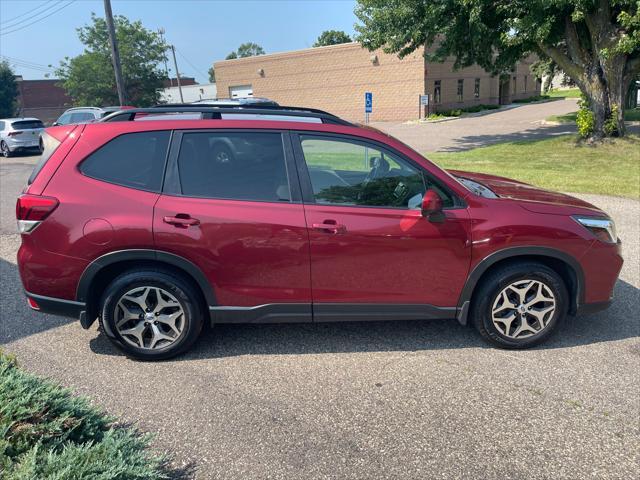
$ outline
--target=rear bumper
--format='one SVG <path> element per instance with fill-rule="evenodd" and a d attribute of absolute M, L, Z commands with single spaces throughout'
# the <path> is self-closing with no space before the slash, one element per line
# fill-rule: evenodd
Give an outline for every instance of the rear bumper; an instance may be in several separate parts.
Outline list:
<path fill-rule="evenodd" d="M 46 313 L 78 319 L 86 309 L 86 304 L 83 302 L 72 301 L 58 298 L 48 297 L 25 292 L 26 296 L 37 305 L 38 309 L 29 301 L 29 307 L 42 313 Z"/>

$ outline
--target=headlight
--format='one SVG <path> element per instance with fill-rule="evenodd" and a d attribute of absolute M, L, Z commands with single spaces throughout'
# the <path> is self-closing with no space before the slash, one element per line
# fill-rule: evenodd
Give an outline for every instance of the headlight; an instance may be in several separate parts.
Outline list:
<path fill-rule="evenodd" d="M 608 218 L 583 217 L 579 216 L 571 217 L 582 225 L 592 233 L 600 240 L 607 243 L 616 243 L 618 239 L 614 221 Z"/>

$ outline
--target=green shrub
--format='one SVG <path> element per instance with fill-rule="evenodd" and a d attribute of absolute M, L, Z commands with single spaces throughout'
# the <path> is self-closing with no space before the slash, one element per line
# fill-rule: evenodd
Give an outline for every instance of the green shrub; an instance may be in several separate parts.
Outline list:
<path fill-rule="evenodd" d="M 611 114 L 605 121 L 603 126 L 603 130 L 606 136 L 618 136 L 618 127 L 617 122 L 618 108 L 615 104 L 612 108 Z"/>
<path fill-rule="evenodd" d="M 579 135 L 583 138 L 588 138 L 593 134 L 595 126 L 595 118 L 593 112 L 589 109 L 588 103 L 583 96 L 579 102 L 579 110 L 576 117 L 576 122 Z"/>
<path fill-rule="evenodd" d="M 20 370 L 14 359 L 0 352 L 0 480 L 43 479 L 69 479 L 140 480 L 168 478 L 163 459 L 150 453 L 147 449 L 150 440 L 149 436 L 141 436 L 132 429 L 113 426 L 112 419 L 90 404 L 87 398 L 72 396 L 70 391 Z"/>

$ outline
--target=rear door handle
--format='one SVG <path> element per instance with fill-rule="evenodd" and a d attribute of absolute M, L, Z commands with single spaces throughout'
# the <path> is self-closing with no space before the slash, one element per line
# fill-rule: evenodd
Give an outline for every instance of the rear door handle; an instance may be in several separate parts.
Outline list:
<path fill-rule="evenodd" d="M 166 216 L 162 219 L 165 223 L 173 225 L 179 228 L 186 228 L 190 226 L 196 226 L 200 224 L 200 222 L 198 219 L 190 217 L 191 216 L 187 214 L 180 213 L 173 216 Z"/>
<path fill-rule="evenodd" d="M 345 225 L 339 224 L 335 222 L 331 221 L 326 221 L 323 223 L 313 223 L 312 226 L 313 229 L 323 231 L 329 233 L 335 234 L 342 233 L 346 233 L 347 230 Z"/>

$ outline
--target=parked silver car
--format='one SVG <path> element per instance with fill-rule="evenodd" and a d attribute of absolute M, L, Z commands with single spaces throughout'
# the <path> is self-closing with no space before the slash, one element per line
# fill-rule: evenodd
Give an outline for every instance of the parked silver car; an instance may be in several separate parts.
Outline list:
<path fill-rule="evenodd" d="M 42 121 L 36 118 L 10 118 L 6 119 L 0 119 L 0 152 L 4 157 L 8 157 L 18 151 L 29 149 L 40 149 L 40 136 L 45 127 Z"/>
<path fill-rule="evenodd" d="M 98 120 L 111 113 L 124 109 L 133 108 L 129 106 L 109 106 L 107 107 L 76 107 L 66 110 L 53 124 L 53 126 L 72 124 L 77 124 L 90 123 Z"/>

